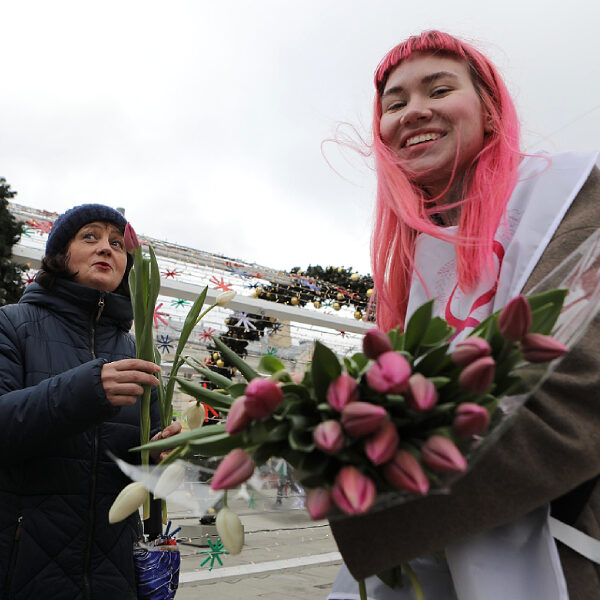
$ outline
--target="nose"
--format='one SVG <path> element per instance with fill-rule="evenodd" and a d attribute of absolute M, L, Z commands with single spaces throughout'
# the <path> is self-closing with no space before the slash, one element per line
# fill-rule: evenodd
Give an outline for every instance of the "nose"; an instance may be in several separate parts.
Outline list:
<path fill-rule="evenodd" d="M 403 126 L 431 120 L 433 114 L 430 108 L 421 103 L 413 103 L 407 107 L 402 115 L 400 122 Z"/>
<path fill-rule="evenodd" d="M 112 253 L 112 249 L 110 243 L 109 237 L 107 236 L 103 236 L 100 241 L 96 249 L 99 254 L 104 254 L 109 255 Z"/>

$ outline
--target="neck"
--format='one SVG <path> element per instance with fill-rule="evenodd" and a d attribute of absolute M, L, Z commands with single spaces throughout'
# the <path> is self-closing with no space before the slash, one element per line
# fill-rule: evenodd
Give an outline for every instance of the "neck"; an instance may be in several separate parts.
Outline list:
<path fill-rule="evenodd" d="M 463 178 L 462 176 L 454 180 L 448 189 L 447 181 L 443 186 L 432 186 L 427 188 L 427 193 L 428 197 L 435 200 L 434 206 L 440 208 L 439 212 L 432 213 L 431 220 L 437 225 L 445 227 L 458 224 L 461 212 L 461 205 L 460 203 L 463 199 L 464 193 Z M 444 207 L 449 205 L 457 205 L 447 209 Z"/>

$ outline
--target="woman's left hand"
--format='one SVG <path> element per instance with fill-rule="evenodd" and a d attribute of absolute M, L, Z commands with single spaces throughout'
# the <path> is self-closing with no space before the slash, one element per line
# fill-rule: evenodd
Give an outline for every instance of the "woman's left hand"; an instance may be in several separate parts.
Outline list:
<path fill-rule="evenodd" d="M 180 433 L 182 428 L 181 423 L 177 422 L 173 422 L 164 429 L 153 436 L 150 441 L 152 442 L 167 438 Z M 157 450 L 149 452 L 151 457 L 154 462 L 158 462 L 163 459 L 168 455 L 171 450 L 164 451 Z"/>

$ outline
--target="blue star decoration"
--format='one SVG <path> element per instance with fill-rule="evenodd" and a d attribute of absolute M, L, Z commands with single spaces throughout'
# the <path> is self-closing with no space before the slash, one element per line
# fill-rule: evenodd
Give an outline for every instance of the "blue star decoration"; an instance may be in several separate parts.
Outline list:
<path fill-rule="evenodd" d="M 168 334 L 166 335 L 158 335 L 156 339 L 156 344 L 159 349 L 163 354 L 168 352 L 172 352 L 174 347 L 174 340 L 170 338 Z"/>
<path fill-rule="evenodd" d="M 217 541 L 213 543 L 213 541 L 209 538 L 207 541 L 209 548 L 209 550 L 202 551 L 198 554 L 206 554 L 207 556 L 200 566 L 203 566 L 210 561 L 209 572 L 213 569 L 215 561 L 218 561 L 219 565 L 223 566 L 222 560 L 220 555 L 229 554 L 229 552 L 225 550 L 222 542 L 220 538 L 217 538 Z"/>
<path fill-rule="evenodd" d="M 283 326 L 282 325 L 281 323 L 275 323 L 270 327 L 273 333 L 275 333 L 281 331 Z"/>
<path fill-rule="evenodd" d="M 175 307 L 176 308 L 182 308 L 186 306 L 191 302 L 189 301 L 184 299 L 178 298 L 179 299 L 174 299 L 170 301 L 171 306 Z"/>

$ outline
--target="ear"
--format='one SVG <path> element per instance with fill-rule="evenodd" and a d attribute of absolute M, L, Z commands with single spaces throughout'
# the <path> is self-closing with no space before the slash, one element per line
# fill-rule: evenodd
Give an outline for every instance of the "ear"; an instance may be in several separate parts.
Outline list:
<path fill-rule="evenodd" d="M 487 134 L 491 133 L 494 130 L 492 118 L 491 114 L 490 114 L 486 112 L 484 116 L 484 133 Z"/>

